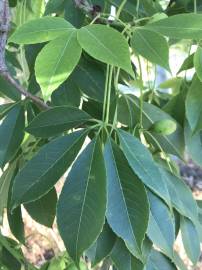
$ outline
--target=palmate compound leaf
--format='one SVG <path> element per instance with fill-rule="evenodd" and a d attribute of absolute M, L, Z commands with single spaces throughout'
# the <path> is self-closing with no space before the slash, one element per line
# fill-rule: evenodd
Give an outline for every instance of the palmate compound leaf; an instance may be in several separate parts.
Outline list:
<path fill-rule="evenodd" d="M 173 257 L 173 247 L 175 239 L 175 235 L 174 218 L 167 205 L 158 197 L 153 193 L 148 190 L 148 195 L 150 207 L 150 213 L 149 224 L 147 232 L 148 237 L 152 240 L 152 242 L 166 254 L 171 258 Z"/>
<path fill-rule="evenodd" d="M 66 131 L 70 129 L 75 128 L 92 118 L 90 115 L 83 111 L 75 107 L 69 106 L 58 106 L 50 109 L 46 111 L 42 112 L 36 117 L 31 122 L 26 129 L 26 131 L 33 135 L 37 137 L 44 137 L 42 138 L 51 137 L 57 135 Z"/>
<path fill-rule="evenodd" d="M 46 101 L 49 99 L 53 91 L 56 89 L 67 79 L 74 69 L 79 61 L 82 51 L 82 49 L 77 40 L 77 32 L 78 31 L 74 30 L 63 35 L 45 45 L 38 55 L 36 59 L 35 68 L 36 79 L 41 87 L 43 96 Z"/>
<path fill-rule="evenodd" d="M 68 135 L 64 136 L 56 139 L 50 142 L 41 148 L 39 152 L 29 161 L 26 164 L 22 169 L 17 175 L 14 180 L 13 190 L 12 197 L 12 205 L 13 209 L 22 203 L 27 203 L 38 199 L 48 192 L 55 184 L 59 179 L 66 171 L 76 157 L 84 141 L 87 134 L 86 131 L 78 131 Z"/>
<path fill-rule="evenodd" d="M 117 269 L 118 270 L 143 270 L 144 268 L 144 267 L 143 263 L 131 254 L 127 248 L 124 243 L 121 239 L 117 239 L 117 240 L 113 248 L 110 256 Z"/>
<path fill-rule="evenodd" d="M 82 253 L 90 247 L 100 235 L 105 221 L 106 203 L 106 175 L 100 140 L 96 137 L 83 151 L 78 157 L 71 169 L 59 198 L 57 209 L 57 221 L 60 234 L 65 244 L 68 253 L 78 266 Z"/>
<path fill-rule="evenodd" d="M 41 18 L 29 21 L 21 26 L 13 33 L 9 39 L 9 42 L 11 42 L 19 44 L 35 44 L 49 41 L 54 39 L 58 37 L 63 34 L 73 32 L 74 28 L 71 24 L 62 18 L 58 17 L 44 17 L 42 18 Z"/>
<path fill-rule="evenodd" d="M 98 60 L 105 63 L 121 68 L 133 76 L 134 75 L 131 64 L 130 57 L 129 47 L 127 42 L 123 35 L 117 31 L 109 27 L 102 25 L 89 25 L 81 28 L 78 32 L 78 40 L 81 46 L 89 55 Z"/>
<path fill-rule="evenodd" d="M 118 134 L 119 136 L 121 148 L 129 163 L 134 172 L 144 184 L 160 197 L 170 206 L 170 199 L 167 187 L 158 167 L 154 161 L 150 152 L 139 140 L 129 133 L 122 130 L 119 130 Z"/>
<path fill-rule="evenodd" d="M 112 229 L 119 237 L 123 239 L 126 245 L 133 255 L 142 260 L 141 247 L 148 226 L 149 210 L 148 200 L 144 186 L 133 172 L 119 147 L 112 141 L 108 140 L 105 149 L 104 158 L 105 156 L 105 163 L 107 171 L 107 189 L 108 193 L 106 218 L 109 224 Z"/>

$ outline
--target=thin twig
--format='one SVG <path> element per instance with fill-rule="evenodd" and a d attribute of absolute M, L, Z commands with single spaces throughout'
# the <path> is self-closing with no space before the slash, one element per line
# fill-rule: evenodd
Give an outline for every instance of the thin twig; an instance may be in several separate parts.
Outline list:
<path fill-rule="evenodd" d="M 91 20 L 96 19 L 94 18 L 98 17 L 95 21 L 95 23 L 103 24 L 105 25 L 109 25 L 115 28 L 117 28 L 121 30 L 124 28 L 124 25 L 118 21 L 116 20 L 111 20 L 107 18 L 100 16 L 99 15 L 101 12 L 101 7 L 100 7 L 97 5 L 92 5 L 86 0 L 74 0 L 75 6 L 79 9 L 83 11 Z M 134 22 L 131 22 L 131 25 L 134 25 Z"/>
<path fill-rule="evenodd" d="M 38 97 L 33 95 L 29 92 L 24 89 L 10 74 L 8 71 L 3 71 L 2 73 L 0 69 L 0 71 L 1 75 L 4 79 L 12 84 L 16 89 L 17 90 L 23 95 L 27 98 L 31 99 L 33 102 L 37 104 L 40 108 L 45 109 L 49 109 L 50 107 L 39 98 Z"/>
<path fill-rule="evenodd" d="M 31 99 L 38 106 L 43 109 L 49 109 L 50 107 L 44 102 L 39 98 L 33 95 L 24 89 L 12 76 L 8 70 L 6 63 L 5 56 L 5 51 L 7 40 L 8 33 L 10 25 L 10 11 L 9 7 L 8 0 L 1 0 L 0 3 L 0 75 L 7 81 L 15 87 L 15 89 L 27 98 Z"/>

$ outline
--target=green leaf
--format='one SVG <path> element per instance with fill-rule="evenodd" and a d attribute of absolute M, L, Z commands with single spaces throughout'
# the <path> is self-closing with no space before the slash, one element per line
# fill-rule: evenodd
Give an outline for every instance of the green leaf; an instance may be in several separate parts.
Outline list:
<path fill-rule="evenodd" d="M 84 123 L 92 118 L 90 115 L 83 111 L 75 107 L 65 106 L 59 106 L 50 109 L 46 111 L 42 112 L 30 123 L 26 129 L 26 131 L 37 137 L 45 137 L 43 138 L 54 136 L 64 132 L 70 129 L 75 128 Z"/>
<path fill-rule="evenodd" d="M 12 206 L 11 202 L 13 187 L 14 180 L 17 173 L 18 173 L 19 168 L 20 167 L 16 166 L 14 167 L 14 171 L 10 182 L 8 194 L 7 203 L 7 217 L 10 229 L 10 230 L 15 237 L 20 243 L 25 244 L 25 238 L 24 225 L 22 217 L 21 206 L 19 206 L 15 209 L 12 212 L 11 206 Z"/>
<path fill-rule="evenodd" d="M 188 219 L 182 216 L 181 217 L 180 222 L 180 226 L 182 237 L 183 244 L 186 252 L 191 261 L 195 264 L 198 262 L 200 255 L 200 243 L 198 234 L 196 229 L 193 223 Z"/>
<path fill-rule="evenodd" d="M 186 116 L 192 131 L 195 132 L 196 132 L 202 128 L 201 124 L 202 110 L 202 105 L 201 107 L 202 101 L 202 81 L 201 83 L 197 76 L 194 76 L 193 80 L 188 92 L 186 100 Z"/>
<path fill-rule="evenodd" d="M 18 207 L 12 211 L 11 212 L 10 205 L 9 201 L 8 201 L 7 214 L 8 221 L 10 230 L 15 237 L 20 243 L 25 244 L 25 238 L 24 225 L 23 221 L 22 216 L 21 206 Z M 9 196 L 8 200 L 11 200 L 10 199 L 11 197 Z"/>
<path fill-rule="evenodd" d="M 19 44 L 33 44 L 45 42 L 52 40 L 58 37 L 63 34 L 72 32 L 75 29 L 72 25 L 62 18 L 56 17 L 44 17 L 42 18 L 41 18 L 29 21 L 21 26 L 13 33 L 9 39 L 9 42 L 11 42 Z"/>
<path fill-rule="evenodd" d="M 169 191 L 171 202 L 173 206 L 180 214 L 185 216 L 189 218 L 194 222 L 194 221 L 198 220 L 197 204 L 193 197 L 192 193 L 188 186 L 184 183 L 184 181 L 168 171 L 161 168 L 160 170 L 163 177 L 167 185 L 167 187 Z"/>
<path fill-rule="evenodd" d="M 184 60 L 184 61 L 177 74 L 178 74 L 183 71 L 188 70 L 194 67 L 194 53 L 190 55 Z"/>
<path fill-rule="evenodd" d="M 112 251 L 110 256 L 115 265 L 117 269 L 118 270 L 143 270 L 144 268 L 144 266 L 141 261 L 140 261 L 131 254 L 127 249 L 124 243 L 121 239 L 117 239 L 117 240 Z"/>
<path fill-rule="evenodd" d="M 86 131 L 79 131 L 63 137 L 60 137 L 43 146 L 40 150 L 31 160 L 27 162 L 23 169 L 18 173 L 14 180 L 13 192 L 12 201 L 12 206 L 15 207 L 20 204 L 30 202 L 38 199 L 48 192 L 65 172 L 72 163 L 76 157 L 84 141 L 86 135 Z"/>
<path fill-rule="evenodd" d="M 149 238 L 151 239 L 153 243 L 170 257 L 172 258 L 173 256 L 173 247 L 175 239 L 175 235 L 174 220 L 171 213 L 170 212 L 169 208 L 164 204 L 162 200 L 152 193 L 148 191 L 148 195 L 150 207 L 150 213 L 149 224 L 147 233 Z"/>
<path fill-rule="evenodd" d="M 130 58 L 129 47 L 127 42 L 123 36 L 117 31 L 109 27 L 101 25 L 91 25 L 81 28 L 78 32 L 78 40 L 83 49 L 91 56 L 100 61 L 121 68 L 126 71 L 133 76 L 134 76 L 132 69 Z"/>
<path fill-rule="evenodd" d="M 15 103 L 6 103 L 8 104 L 4 104 L 0 105 L 0 119 L 2 119 L 15 105 Z"/>
<path fill-rule="evenodd" d="M 16 165 L 15 161 L 14 163 L 10 164 L 10 165 L 3 173 L 0 178 L 0 225 L 2 221 L 2 216 L 4 208 L 8 207 L 7 206 L 8 200 L 8 194 L 11 181 L 15 171 Z"/>
<path fill-rule="evenodd" d="M 136 138 L 132 135 L 122 130 L 119 130 L 119 136 L 121 147 L 130 165 L 134 172 L 142 181 L 142 182 L 165 201 L 169 204 L 170 200 L 169 195 L 166 184 L 162 176 L 158 167 L 155 163 L 151 154 L 147 148 Z"/>
<path fill-rule="evenodd" d="M 53 224 L 55 217 L 56 212 L 57 194 L 55 188 L 53 188 L 44 196 L 40 198 L 40 199 L 24 205 L 25 208 L 31 217 L 37 222 L 43 225 L 51 228 Z"/>
<path fill-rule="evenodd" d="M 0 77 L 0 94 L 11 99 L 11 100 L 18 101 L 19 101 L 21 96 L 19 92 L 17 91 L 15 87 L 8 82 L 2 77 Z"/>
<path fill-rule="evenodd" d="M 12 239 L 0 235 L 0 265 L 2 270 L 11 270 L 9 269 L 16 270 L 21 270 L 21 261 L 22 260 L 18 259 L 23 257 L 21 248 L 19 248 L 19 244 Z M 2 266 L 3 264 L 3 268 Z"/>
<path fill-rule="evenodd" d="M 193 135 L 190 127 L 188 121 L 185 121 L 184 132 L 185 136 L 185 140 L 186 148 L 188 154 L 193 161 L 198 165 L 202 167 L 202 154 L 201 156 L 202 147 L 201 134 L 202 133 L 198 132 L 194 134 Z"/>
<path fill-rule="evenodd" d="M 112 249 L 116 240 L 116 236 L 115 235 L 110 228 L 107 222 L 106 222 L 101 233 L 98 238 L 96 242 L 87 250 L 86 254 L 89 259 L 90 259 L 92 267 L 93 267 L 99 263 L 108 256 Z"/>
<path fill-rule="evenodd" d="M 183 78 L 181 77 L 174 77 L 172 78 L 167 80 L 161 83 L 158 87 L 163 88 L 161 89 L 166 89 L 171 88 L 172 90 L 172 95 L 174 96 L 180 93 L 180 92 L 182 88 Z"/>
<path fill-rule="evenodd" d="M 75 82 L 81 91 L 89 97 L 97 101 L 102 102 L 103 102 L 104 97 L 105 81 L 105 76 L 104 69 L 103 69 L 94 61 L 90 61 L 84 58 L 82 58 L 72 75 Z"/>
<path fill-rule="evenodd" d="M 79 107 L 80 104 L 81 94 L 80 90 L 72 78 L 68 78 L 68 80 L 63 83 L 58 89 L 53 92 L 51 97 L 51 101 L 54 106 L 63 106 L 63 105 Z"/>
<path fill-rule="evenodd" d="M 45 13 L 43 14 L 48 15 L 52 13 L 57 13 L 58 11 L 63 9 L 64 7 L 64 0 L 49 0 L 47 4 L 45 9 Z"/>
<path fill-rule="evenodd" d="M 161 253 L 153 249 L 149 257 L 148 261 L 146 265 L 145 270 L 160 270 L 158 269 L 167 270 L 177 270 L 177 267 L 172 263 L 170 259 L 165 256 Z M 160 269 L 159 267 L 160 265 Z"/>
<path fill-rule="evenodd" d="M 163 35 L 173 38 L 180 39 L 197 39 L 197 40 L 202 38 L 202 15 L 200 14 L 178 14 L 158 21 L 153 23 L 147 24 L 145 28 L 156 31 L 162 34 Z"/>
<path fill-rule="evenodd" d="M 194 55 L 194 65 L 196 72 L 197 75 L 201 82 L 202 80 L 202 49 L 199 45 L 197 49 L 197 50 Z"/>
<path fill-rule="evenodd" d="M 24 112 L 23 107 L 19 104 L 18 104 L 12 108 L 4 119 L 0 126 L 0 166 L 1 168 L 15 155 L 19 148 L 24 136 L 24 124 L 25 126 Z"/>
<path fill-rule="evenodd" d="M 47 44 L 40 52 L 37 57 L 35 65 L 35 72 L 37 81 L 41 87 L 43 96 L 46 101 L 48 100 L 54 90 L 59 87 L 59 85 L 65 81 L 69 76 L 77 64 L 80 58 L 82 50 L 77 40 L 76 30 L 61 36 Z"/>
<path fill-rule="evenodd" d="M 161 35 L 153 31 L 147 30 L 142 27 L 138 28 L 135 28 L 131 41 L 131 44 L 133 49 L 135 53 L 139 54 L 148 60 L 153 63 L 161 66 L 170 71 L 169 62 L 169 49 L 168 44 L 165 38 Z"/>
<path fill-rule="evenodd" d="M 118 117 L 120 122 L 124 124 L 128 124 L 128 122 L 133 129 L 139 121 L 140 117 L 140 102 L 138 98 L 133 95 L 125 95 L 119 100 Z M 183 130 L 180 125 L 177 125 L 177 130 L 173 133 L 167 136 L 159 135 L 151 132 L 152 136 L 157 140 L 162 149 L 166 152 L 177 156 L 183 159 L 184 155 L 184 139 Z M 161 120 L 168 119 L 175 121 L 171 116 L 159 108 L 144 101 L 142 114 L 143 119 L 143 128 L 147 130 L 156 122 Z M 151 141 L 153 145 L 155 145 L 158 150 L 158 147 L 155 142 L 152 140 L 150 136 L 147 136 L 148 141 Z M 127 116 L 126 114 L 127 111 Z"/>
<path fill-rule="evenodd" d="M 64 15 L 65 19 L 74 25 L 75 27 L 80 28 L 83 24 L 85 20 L 86 16 L 85 12 L 83 12 L 83 10 L 76 7 L 75 8 L 75 4 L 74 0 L 69 0 L 71 1 L 64 1 Z M 91 0 L 92 4 L 94 3 Z M 97 2 L 96 3 L 97 5 Z"/>
<path fill-rule="evenodd" d="M 107 209 L 106 217 L 109 224 L 112 229 L 117 235 L 123 239 L 126 245 L 133 255 L 141 259 L 141 248 L 143 240 L 144 239 L 148 224 L 149 212 L 149 207 L 146 192 L 144 186 L 131 169 L 124 155 L 118 147 L 113 141 L 108 141 L 105 148 L 105 161 L 107 172 L 107 188 L 108 192 Z"/>
<path fill-rule="evenodd" d="M 58 202 L 57 213 L 57 221 L 60 234 L 65 244 L 68 253 L 76 263 L 78 265 L 81 254 L 92 245 L 98 237 L 102 230 L 105 221 L 106 201 L 106 178 L 104 162 L 102 154 L 101 145 L 99 139 L 94 139 L 84 150 L 76 160 L 69 174 L 65 183 Z"/>

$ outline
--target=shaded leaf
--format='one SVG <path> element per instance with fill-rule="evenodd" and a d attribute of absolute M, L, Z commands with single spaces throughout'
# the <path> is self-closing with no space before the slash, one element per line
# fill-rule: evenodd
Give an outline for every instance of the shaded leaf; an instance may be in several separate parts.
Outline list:
<path fill-rule="evenodd" d="M 12 108 L 7 115 L 3 120 L 0 126 L 0 166 L 1 168 L 15 155 L 19 148 L 24 136 L 24 124 L 25 126 L 24 112 L 23 107 L 19 104 L 18 104 Z"/>
<path fill-rule="evenodd" d="M 43 225 L 51 228 L 53 224 L 55 217 L 56 212 L 57 194 L 55 188 L 53 188 L 44 196 L 40 198 L 40 199 L 24 205 L 25 208 L 31 217 L 37 222 Z"/>
<path fill-rule="evenodd" d="M 143 263 L 133 256 L 127 249 L 124 243 L 121 239 L 117 239 L 117 240 L 112 251 L 110 256 L 115 265 L 117 269 L 118 270 L 143 270 L 144 268 L 144 267 Z"/>
<path fill-rule="evenodd" d="M 79 107 L 80 104 L 81 94 L 80 90 L 74 81 L 70 78 L 68 78 L 68 80 L 62 84 L 59 88 L 52 93 L 51 100 L 54 106 L 63 106 L 63 105 Z"/>
<path fill-rule="evenodd" d="M 21 96 L 20 94 L 13 85 L 12 85 L 4 79 L 1 76 L 0 79 L 0 94 L 4 94 L 2 95 L 5 96 L 11 99 L 11 100 L 18 101 L 19 101 Z"/>
<path fill-rule="evenodd" d="M 43 14 L 48 15 L 52 13 L 56 13 L 61 10 L 63 9 L 64 5 L 64 0 L 49 0 L 47 4 L 46 3 L 45 13 Z"/>
<path fill-rule="evenodd" d="M 186 148 L 187 152 L 193 161 L 200 166 L 202 166 L 202 157 L 201 153 L 202 149 L 202 140 L 200 132 L 196 132 L 194 135 L 191 130 L 191 129 L 187 120 L 185 120 L 185 125 L 184 129 L 185 139 Z"/>
<path fill-rule="evenodd" d="M 193 80 L 188 92 L 186 100 L 186 116 L 192 131 L 195 132 L 201 129 L 202 127 L 201 127 L 202 107 L 201 105 L 202 101 L 202 81 L 201 83 L 197 76 L 194 76 Z"/>
<path fill-rule="evenodd" d="M 171 260 L 161 253 L 153 249 L 149 257 L 148 261 L 146 265 L 145 270 L 159 270 L 159 266 L 164 270 L 177 270 L 176 266 L 173 264 Z"/>
<path fill-rule="evenodd" d="M 20 243 L 25 244 L 25 238 L 24 223 L 22 217 L 22 215 L 21 206 L 19 206 L 15 209 L 12 212 L 11 206 L 12 208 L 12 202 L 11 197 L 12 199 L 13 185 L 15 177 L 18 172 L 19 168 L 19 166 L 17 166 L 14 168 L 14 172 L 11 179 L 8 193 L 7 206 L 7 217 L 9 225 L 9 227 L 12 233 L 15 237 Z"/>
<path fill-rule="evenodd" d="M 182 237 L 183 244 L 186 252 L 191 261 L 195 264 L 197 263 L 200 256 L 200 243 L 198 234 L 196 229 L 193 223 L 188 219 L 182 216 L 181 215 L 180 222 L 180 226 Z"/>
<path fill-rule="evenodd" d="M 57 209 L 57 221 L 60 234 L 65 244 L 68 253 L 76 263 L 78 265 L 81 254 L 92 245 L 98 237 L 102 230 L 105 221 L 106 201 L 106 179 L 104 163 L 102 155 L 101 145 L 99 139 L 94 139 L 84 150 L 79 156 L 72 167 L 59 198 Z"/>
<path fill-rule="evenodd" d="M 105 74 L 101 67 L 94 61 L 90 61 L 84 58 L 82 58 L 72 75 L 75 82 L 81 91 L 88 96 L 93 99 L 100 102 L 103 102 L 104 97 L 105 81 Z"/>
<path fill-rule="evenodd" d="M 155 245 L 168 255 L 169 257 L 173 257 L 173 247 L 175 239 L 174 219 L 168 207 L 164 204 L 162 200 L 152 193 L 148 191 L 148 195 L 150 207 L 150 216 L 148 229 L 147 233 L 149 237 Z"/>
<path fill-rule="evenodd" d="M 194 221 L 198 220 L 197 206 L 192 194 L 191 190 L 189 188 L 184 182 L 183 180 L 179 178 L 175 175 L 171 173 L 166 170 L 161 168 L 160 170 L 163 177 L 167 185 L 167 187 L 169 191 L 171 202 L 173 206 L 180 214 L 185 216 L 189 218 L 194 222 Z"/>
<path fill-rule="evenodd" d="M 59 179 L 66 171 L 76 157 L 84 141 L 86 135 L 86 131 L 78 131 L 66 136 L 57 138 L 57 139 L 52 141 L 41 148 L 39 152 L 29 161 L 25 165 L 22 170 L 18 173 L 14 180 L 13 192 L 12 199 L 12 206 L 15 207 L 21 203 L 25 203 L 33 201 L 38 199 L 48 192 L 55 184 Z"/>
<path fill-rule="evenodd" d="M 14 105 L 15 107 L 15 103 L 6 103 L 8 104 L 4 104 L 0 105 L 0 119 L 2 119 L 13 107 Z"/>
<path fill-rule="evenodd" d="M 90 258 L 91 263 L 93 267 L 99 263 L 106 257 L 108 256 L 112 249 L 116 240 L 116 236 L 112 231 L 109 226 L 107 222 L 106 222 L 101 233 L 95 243 L 87 250 L 86 254 L 88 258 Z"/>
<path fill-rule="evenodd" d="M 119 130 L 119 136 L 121 147 L 130 165 L 134 172 L 142 181 L 142 182 L 165 201 L 169 204 L 170 200 L 168 190 L 165 182 L 162 176 L 158 167 L 155 163 L 150 152 L 139 140 L 132 135 L 122 130 Z"/>
<path fill-rule="evenodd" d="M 75 107 L 67 106 L 59 106 L 50 109 L 46 111 L 42 112 L 30 123 L 26 129 L 26 131 L 38 137 L 49 137 L 57 135 L 66 131 L 73 128 L 77 127 L 85 122 L 86 122 L 92 118 L 90 115 L 83 111 Z"/>
<path fill-rule="evenodd" d="M 107 191 L 108 189 L 107 211 L 106 215 L 109 224 L 112 229 L 118 236 L 122 238 L 133 255 L 141 259 L 141 248 L 143 240 L 144 239 L 148 224 L 149 212 L 149 207 L 146 192 L 144 186 L 141 182 L 133 172 L 129 166 L 127 161 L 123 154 L 116 144 L 112 141 L 108 141 L 105 148 L 105 161 L 107 172 Z"/>

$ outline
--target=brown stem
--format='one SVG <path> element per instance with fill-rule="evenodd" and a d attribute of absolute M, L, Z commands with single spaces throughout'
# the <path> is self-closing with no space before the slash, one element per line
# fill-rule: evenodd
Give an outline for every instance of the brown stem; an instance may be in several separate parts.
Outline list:
<path fill-rule="evenodd" d="M 7 81 L 15 87 L 15 89 L 27 98 L 31 99 L 37 105 L 41 108 L 46 110 L 50 108 L 50 107 L 39 98 L 33 95 L 24 89 L 12 76 L 9 72 L 6 64 L 5 57 L 5 50 L 7 41 L 7 37 L 9 29 L 10 23 L 10 12 L 9 7 L 8 0 L 0 0 L 0 75 Z"/>

